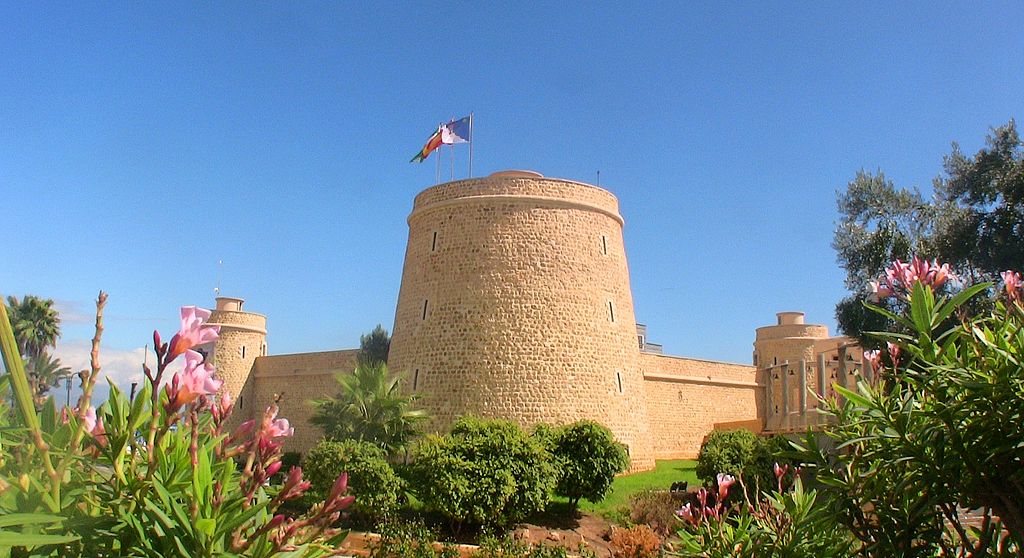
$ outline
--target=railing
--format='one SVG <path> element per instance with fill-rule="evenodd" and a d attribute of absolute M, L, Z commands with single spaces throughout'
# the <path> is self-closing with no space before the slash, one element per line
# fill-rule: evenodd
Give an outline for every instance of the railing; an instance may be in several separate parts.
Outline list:
<path fill-rule="evenodd" d="M 837 361 L 824 352 L 818 355 L 816 361 L 810 362 L 803 360 L 793 363 L 787 362 L 766 367 L 760 371 L 765 387 L 765 432 L 784 432 L 801 431 L 825 424 L 828 417 L 818 412 L 824 400 L 840 397 L 835 390 L 835 386 L 854 387 L 859 377 L 869 382 L 873 380 L 871 366 L 865 362 L 848 359 L 846 351 L 840 347 Z"/>

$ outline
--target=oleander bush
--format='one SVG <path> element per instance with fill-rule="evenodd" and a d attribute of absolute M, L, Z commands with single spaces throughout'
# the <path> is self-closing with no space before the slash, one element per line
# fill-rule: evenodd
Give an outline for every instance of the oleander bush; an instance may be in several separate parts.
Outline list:
<path fill-rule="evenodd" d="M 0 304 L 0 345 L 6 373 L 0 380 L 1 401 L 14 401 L 12 413 L 0 412 L 4 435 L 0 439 L 0 556 L 179 556 L 311 557 L 328 555 L 346 534 L 332 526 L 353 498 L 346 495 L 346 476 L 337 477 L 325 499 L 297 518 L 277 513 L 283 505 L 301 498 L 309 486 L 298 467 L 289 470 L 280 485 L 270 485 L 270 479 L 282 469 L 282 438 L 294 432 L 286 419 L 277 418 L 277 404 L 271 405 L 260 418 L 229 427 L 233 405 L 229 397 L 213 397 L 221 386 L 211 365 L 193 348 L 217 339 L 218 327 L 206 325 L 210 312 L 193 307 L 182 308 L 181 330 L 167 343 L 154 331 L 155 371 L 144 366 L 145 382 L 133 401 L 112 384 L 109 399 L 96 409 L 90 401 L 100 370 L 100 343 L 106 294 L 99 294 L 91 369 L 83 374 L 82 394 L 76 407 L 59 409 L 51 396 L 37 409 L 4 307 Z M 184 362 L 183 370 L 173 372 L 168 365 Z"/>

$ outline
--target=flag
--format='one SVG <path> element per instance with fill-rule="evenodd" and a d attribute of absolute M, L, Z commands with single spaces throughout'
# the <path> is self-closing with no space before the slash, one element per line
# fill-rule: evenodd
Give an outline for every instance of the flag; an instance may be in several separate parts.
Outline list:
<path fill-rule="evenodd" d="M 471 117 L 468 116 L 457 120 L 453 120 L 442 126 L 442 143 L 446 144 L 467 143 L 471 141 Z"/>
<path fill-rule="evenodd" d="M 442 139 L 444 127 L 443 125 L 438 127 L 437 131 L 429 138 L 423 147 L 409 162 L 421 162 L 427 158 L 431 152 L 441 146 L 443 142 Z"/>

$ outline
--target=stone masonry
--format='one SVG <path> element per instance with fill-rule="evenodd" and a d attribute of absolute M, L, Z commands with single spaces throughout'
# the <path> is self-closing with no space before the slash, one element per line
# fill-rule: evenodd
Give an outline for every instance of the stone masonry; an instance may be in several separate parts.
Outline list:
<path fill-rule="evenodd" d="M 779 324 L 757 329 L 753 366 L 651 354 L 638 337 L 617 198 L 606 190 L 578 182 L 549 178 L 527 171 L 506 171 L 484 177 L 436 185 L 418 194 L 408 219 L 409 237 L 394 324 L 388 369 L 403 376 L 403 390 L 420 394 L 420 405 L 433 417 L 428 430 L 441 432 L 463 414 L 511 419 L 527 427 L 540 422 L 562 424 L 585 418 L 604 423 L 629 450 L 633 471 L 652 468 L 655 459 L 694 458 L 707 434 L 717 428 L 765 429 L 765 418 L 781 405 L 770 367 L 782 361 L 816 358 L 850 344 L 846 338 L 829 337 L 825 326 L 804 324 L 802 313 L 779 313 Z M 306 452 L 323 434 L 307 422 L 314 411 L 309 401 L 338 393 L 337 375 L 352 372 L 357 350 L 266 356 L 266 317 L 242 311 L 242 299 L 219 297 L 210 321 L 221 326 L 221 337 L 211 351 L 225 389 L 236 396 L 236 421 L 258 418 L 275 399 L 297 431 L 285 450 Z"/>

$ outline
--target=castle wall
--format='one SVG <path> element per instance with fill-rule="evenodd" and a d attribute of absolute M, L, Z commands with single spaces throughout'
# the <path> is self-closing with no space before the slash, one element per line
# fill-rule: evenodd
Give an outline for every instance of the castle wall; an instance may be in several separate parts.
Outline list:
<path fill-rule="evenodd" d="M 288 419 L 295 430 L 294 436 L 285 439 L 284 450 L 306 453 L 323 437 L 322 429 L 309 423 L 315 409 L 308 401 L 335 395 L 340 391 L 335 377 L 339 374 L 350 373 L 355 369 L 357 349 L 346 350 L 269 356 L 257 358 L 254 370 L 251 409 L 258 409 L 257 417 L 279 396 L 279 416 Z"/>
<path fill-rule="evenodd" d="M 697 457 L 704 438 L 714 429 L 731 428 L 746 428 L 760 432 L 764 389 L 756 382 L 757 372 L 753 366 L 641 353 L 640 365 L 644 375 L 644 388 L 655 459 L 692 459 Z"/>
<path fill-rule="evenodd" d="M 565 423 L 588 417 L 604 424 L 630 449 L 634 470 L 653 467 L 629 278 L 616 198 L 608 192 L 590 185 L 535 176 L 493 176 L 439 185 L 418 194 L 409 222 L 410 231 L 389 359 L 392 370 L 405 372 L 405 389 L 422 393 L 421 405 L 435 418 L 431 428 L 442 431 L 463 414 L 508 418 L 527 426 L 538 422 Z"/>

